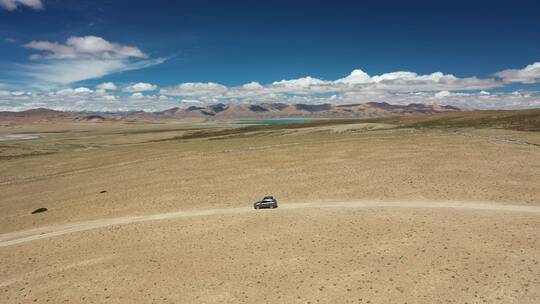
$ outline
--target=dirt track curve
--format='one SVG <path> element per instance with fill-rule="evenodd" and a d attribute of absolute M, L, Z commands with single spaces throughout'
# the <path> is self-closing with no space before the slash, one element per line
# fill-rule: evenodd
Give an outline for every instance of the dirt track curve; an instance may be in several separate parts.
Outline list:
<path fill-rule="evenodd" d="M 32 229 L 12 232 L 0 235 L 0 247 L 4 247 L 67 234 L 77 232 L 117 225 L 122 225 L 150 221 L 190 217 L 233 214 L 237 214 L 256 211 L 247 207 L 233 208 L 215 209 L 191 211 L 183 211 L 126 217 L 110 218 L 95 220 L 70 223 L 53 226 L 48 226 Z M 540 207 L 531 206 L 509 205 L 486 203 L 454 202 L 368 202 L 358 201 L 356 202 L 314 203 L 298 203 L 281 205 L 280 209 L 324 208 L 383 208 L 388 207 L 411 208 L 444 208 L 477 210 L 513 212 L 540 213 Z"/>

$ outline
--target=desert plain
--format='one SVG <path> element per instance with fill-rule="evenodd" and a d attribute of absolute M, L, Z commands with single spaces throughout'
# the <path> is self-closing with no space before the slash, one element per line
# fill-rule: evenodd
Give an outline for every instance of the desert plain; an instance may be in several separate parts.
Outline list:
<path fill-rule="evenodd" d="M 98 123 L 86 122 L 13 125 L 0 127 L 0 303 L 540 303 L 540 132 L 482 125 L 410 125 L 397 119 L 356 121 L 320 121 L 312 123 L 247 127 L 227 122 Z M 252 204 L 267 194 L 278 198 L 279 209 L 254 210 Z M 42 206 L 48 212 L 30 214 Z"/>

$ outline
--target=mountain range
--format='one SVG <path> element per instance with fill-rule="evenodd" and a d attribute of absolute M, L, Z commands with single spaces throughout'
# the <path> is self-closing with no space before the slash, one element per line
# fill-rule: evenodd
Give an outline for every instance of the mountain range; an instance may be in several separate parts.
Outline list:
<path fill-rule="evenodd" d="M 292 105 L 281 103 L 245 104 L 217 104 L 206 106 L 193 106 L 186 108 L 174 108 L 163 111 L 143 114 L 149 117 L 162 118 L 199 118 L 222 119 L 255 118 L 272 118 L 303 117 L 326 118 L 383 117 L 384 116 L 430 114 L 444 112 L 455 112 L 461 109 L 450 106 L 417 104 L 401 105 L 394 105 L 383 102 L 382 103 L 370 102 L 369 103 L 340 105 L 326 104 L 292 104 Z"/>
<path fill-rule="evenodd" d="M 251 104 L 224 104 L 220 103 L 206 106 L 191 106 L 187 108 L 173 108 L 162 111 L 154 112 L 70 112 L 57 111 L 43 108 L 34 109 L 18 112 L 0 112 L 0 121 L 43 121 L 67 120 L 82 121 L 91 121 L 98 122 L 108 120 L 141 119 L 150 120 L 158 120 L 165 119 L 169 120 L 182 119 L 225 120 L 231 119 L 286 118 L 296 117 L 317 118 L 356 118 L 431 114 L 445 112 L 457 112 L 462 110 L 456 107 L 434 104 L 427 105 L 423 104 L 394 105 L 383 102 L 369 102 L 365 103 L 340 105 L 326 104 L 295 104 L 273 103 Z"/>

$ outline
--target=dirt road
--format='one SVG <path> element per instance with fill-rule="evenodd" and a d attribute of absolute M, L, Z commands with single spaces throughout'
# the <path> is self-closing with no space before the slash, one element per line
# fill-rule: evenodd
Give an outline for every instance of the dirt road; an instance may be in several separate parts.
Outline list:
<path fill-rule="evenodd" d="M 71 223 L 60 225 L 44 227 L 8 233 L 0 235 L 0 247 L 3 247 L 66 234 L 117 225 L 131 224 L 141 222 L 188 217 L 223 215 L 251 212 L 257 212 L 247 207 L 245 208 L 227 208 L 204 210 L 171 212 L 138 216 L 111 218 Z M 493 211 L 516 212 L 540 213 L 540 207 L 530 206 L 508 205 L 488 203 L 454 202 L 380 202 L 356 201 L 354 202 L 312 203 L 297 203 L 281 205 L 280 209 L 323 208 L 386 208 L 390 207 L 409 208 L 451 208 Z"/>

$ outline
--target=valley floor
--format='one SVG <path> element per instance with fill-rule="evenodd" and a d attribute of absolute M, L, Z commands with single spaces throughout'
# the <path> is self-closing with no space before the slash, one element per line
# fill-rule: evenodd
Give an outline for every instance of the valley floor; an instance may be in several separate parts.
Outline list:
<path fill-rule="evenodd" d="M 377 123 L 325 124 L 299 128 L 281 127 L 234 129 L 215 123 L 194 125 L 169 124 L 136 126 L 53 126 L 48 133 L 27 126 L 17 133 L 39 134 L 39 138 L 2 141 L 0 147 L 0 303 L 54 302 L 167 303 L 260 302 L 283 303 L 535 303 L 540 302 L 540 165 L 540 133 L 484 129 L 412 129 Z M 251 210 L 252 203 L 268 193 L 278 198 L 281 207 L 275 210 Z M 47 212 L 31 215 L 33 209 L 46 206 Z"/>

